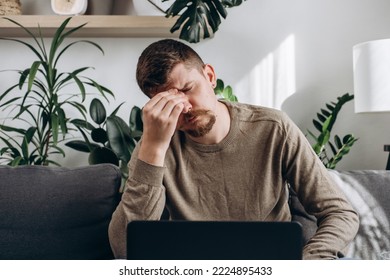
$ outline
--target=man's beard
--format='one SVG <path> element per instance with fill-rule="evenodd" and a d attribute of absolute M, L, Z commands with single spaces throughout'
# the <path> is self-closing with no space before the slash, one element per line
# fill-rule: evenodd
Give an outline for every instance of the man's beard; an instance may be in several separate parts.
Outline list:
<path fill-rule="evenodd" d="M 194 137 L 201 137 L 205 135 L 210 132 L 212 128 L 216 121 L 216 117 L 210 110 L 198 109 L 199 110 L 194 110 L 189 112 L 184 115 L 184 119 L 186 123 L 187 122 L 189 121 L 193 118 L 199 117 L 200 118 L 194 122 L 196 123 L 193 124 L 189 124 L 193 127 L 186 129 L 184 129 L 185 132 Z"/>

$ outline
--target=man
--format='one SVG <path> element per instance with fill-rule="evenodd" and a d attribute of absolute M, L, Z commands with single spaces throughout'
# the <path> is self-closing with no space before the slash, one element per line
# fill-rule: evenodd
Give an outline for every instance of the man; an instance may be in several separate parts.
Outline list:
<path fill-rule="evenodd" d="M 130 220 L 159 220 L 166 206 L 172 220 L 232 220 L 291 221 L 291 216 L 288 201 L 287 182 L 293 188 L 307 211 L 317 217 L 319 229 L 303 249 L 304 259 L 334 259 L 340 256 L 357 232 L 359 217 L 330 178 L 326 170 L 301 132 L 285 114 L 273 109 L 218 100 L 215 95 L 216 75 L 212 66 L 204 63 L 195 51 L 185 44 L 175 40 L 167 39 L 153 43 L 142 52 L 137 65 L 137 81 L 141 89 L 150 99 L 143 109 L 143 135 L 132 156 L 129 166 L 129 177 L 120 203 L 113 215 L 109 230 L 109 236 L 114 255 L 118 258 L 126 258 L 126 227 Z"/>

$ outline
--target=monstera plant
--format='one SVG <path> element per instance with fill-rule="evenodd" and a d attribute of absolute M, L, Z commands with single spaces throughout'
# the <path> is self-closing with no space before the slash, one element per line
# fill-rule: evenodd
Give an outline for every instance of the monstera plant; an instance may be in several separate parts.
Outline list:
<path fill-rule="evenodd" d="M 67 51 L 75 45 L 81 43 L 89 45 L 95 48 L 103 54 L 102 48 L 94 42 L 87 40 L 78 40 L 65 43 L 68 37 L 82 28 L 85 24 L 70 29 L 66 28 L 71 18 L 65 19 L 55 33 L 48 48 L 39 28 L 38 36 L 14 20 L 7 18 L 6 19 L 23 29 L 33 42 L 14 38 L 0 38 L 0 40 L 8 40 L 26 47 L 33 55 L 32 62 L 25 61 L 29 65 L 23 69 L 15 71 L 19 81 L 0 94 L 0 108 L 9 116 L 0 123 L 0 162 L 13 166 L 20 165 L 42 165 L 57 164 L 51 157 L 55 154 L 66 154 L 59 144 L 63 141 L 68 134 L 72 124 L 71 119 L 68 115 L 69 110 L 78 112 L 85 118 L 86 110 L 83 104 L 91 89 L 101 96 L 107 98 L 106 94 L 113 96 L 112 92 L 92 79 L 85 76 L 85 72 L 92 68 L 83 66 L 68 72 L 61 72 L 59 68 L 62 61 L 66 60 Z M 20 57 L 20 52 L 14 54 Z"/>
<path fill-rule="evenodd" d="M 337 98 L 337 102 L 326 103 L 326 109 L 322 108 L 317 115 L 318 120 L 313 118 L 313 124 L 320 134 L 316 136 L 312 131 L 308 130 L 309 135 L 315 140 L 314 144 L 312 146 L 318 156 L 325 166 L 330 169 L 334 169 L 339 162 L 350 150 L 353 145 L 358 139 L 351 134 L 348 134 L 342 137 L 335 135 L 333 143 L 331 140 L 331 133 L 337 118 L 339 112 L 344 104 L 352 100 L 355 96 L 347 93 Z"/>
<path fill-rule="evenodd" d="M 191 43 L 196 43 L 200 41 L 201 37 L 204 39 L 212 36 L 218 29 L 223 17 L 224 20 L 227 16 L 227 8 L 235 7 L 241 5 L 244 0 L 169 0 L 162 0 L 163 2 L 168 1 L 172 1 L 172 4 L 167 11 L 163 11 L 167 17 L 171 17 L 178 16 L 177 21 L 171 29 L 172 33 L 180 30 L 180 38 Z M 154 4 L 152 0 L 147 0 L 151 3 Z"/>

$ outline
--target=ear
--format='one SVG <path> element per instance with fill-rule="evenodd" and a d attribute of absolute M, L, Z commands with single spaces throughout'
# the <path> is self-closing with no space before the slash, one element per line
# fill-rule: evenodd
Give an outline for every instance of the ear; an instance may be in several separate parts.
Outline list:
<path fill-rule="evenodd" d="M 213 66 L 212 66 L 209 64 L 205 64 L 204 68 L 204 72 L 207 79 L 210 83 L 213 88 L 215 88 L 216 84 L 216 80 L 217 80 L 215 72 Z"/>

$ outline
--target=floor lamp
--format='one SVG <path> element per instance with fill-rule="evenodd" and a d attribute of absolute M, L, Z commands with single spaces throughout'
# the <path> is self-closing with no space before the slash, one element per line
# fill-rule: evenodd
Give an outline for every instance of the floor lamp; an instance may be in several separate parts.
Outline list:
<path fill-rule="evenodd" d="M 370 41 L 358 44 L 353 47 L 353 61 L 354 89 L 355 113 L 370 112 L 386 112 L 390 111 L 390 39 L 384 39 L 382 40 Z M 390 170 L 390 153 L 387 161 L 386 170 Z M 384 149 L 386 152 L 390 152 L 390 146 L 390 145 L 384 145 Z"/>

